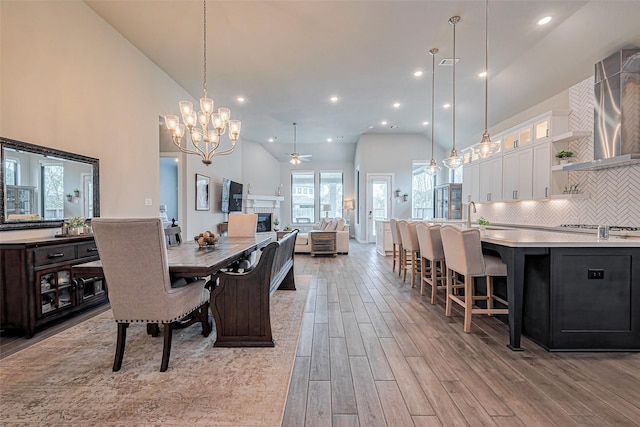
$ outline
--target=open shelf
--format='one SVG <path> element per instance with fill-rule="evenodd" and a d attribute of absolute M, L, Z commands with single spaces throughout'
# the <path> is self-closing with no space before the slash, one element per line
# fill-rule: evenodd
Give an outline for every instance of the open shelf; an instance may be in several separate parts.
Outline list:
<path fill-rule="evenodd" d="M 571 131 L 558 135 L 552 138 L 552 142 L 567 142 L 575 140 L 581 138 L 587 137 L 591 135 L 591 131 Z"/>

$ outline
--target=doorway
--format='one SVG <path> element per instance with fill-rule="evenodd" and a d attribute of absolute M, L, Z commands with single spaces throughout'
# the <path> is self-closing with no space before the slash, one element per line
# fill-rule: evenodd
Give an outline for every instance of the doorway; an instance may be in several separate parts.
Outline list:
<path fill-rule="evenodd" d="M 163 217 L 163 221 L 169 222 L 174 218 L 177 224 L 180 217 L 179 200 L 180 177 L 179 168 L 179 158 L 177 153 L 160 153 L 160 185 L 159 216 L 163 212 L 166 216 L 166 221 Z"/>
<path fill-rule="evenodd" d="M 375 243 L 376 239 L 375 230 L 375 220 L 389 220 L 391 215 L 392 190 L 393 174 L 367 174 L 367 188 L 366 197 L 367 215 L 366 228 L 367 242 L 371 243 Z"/>

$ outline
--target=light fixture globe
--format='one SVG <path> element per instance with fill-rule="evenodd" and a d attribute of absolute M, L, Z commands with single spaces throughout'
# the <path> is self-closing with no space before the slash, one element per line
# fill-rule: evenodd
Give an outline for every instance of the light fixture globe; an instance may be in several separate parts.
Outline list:
<path fill-rule="evenodd" d="M 456 24 L 462 19 L 458 16 L 453 16 L 448 21 L 453 27 L 453 79 L 452 114 L 453 118 L 452 141 L 452 149 L 449 157 L 444 159 L 443 162 L 446 167 L 450 169 L 455 169 L 461 166 L 463 162 L 463 157 L 458 155 L 455 144 L 455 134 L 456 96 L 456 51 L 455 32 Z"/>

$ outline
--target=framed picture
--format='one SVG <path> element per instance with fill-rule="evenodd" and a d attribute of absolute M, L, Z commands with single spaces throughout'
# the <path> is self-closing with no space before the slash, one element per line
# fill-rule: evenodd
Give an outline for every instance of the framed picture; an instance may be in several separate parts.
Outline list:
<path fill-rule="evenodd" d="M 196 174 L 196 193 L 195 195 L 196 205 L 195 209 L 199 211 L 208 211 L 210 208 L 210 203 L 209 190 L 210 178 L 206 176 L 200 174 Z"/>

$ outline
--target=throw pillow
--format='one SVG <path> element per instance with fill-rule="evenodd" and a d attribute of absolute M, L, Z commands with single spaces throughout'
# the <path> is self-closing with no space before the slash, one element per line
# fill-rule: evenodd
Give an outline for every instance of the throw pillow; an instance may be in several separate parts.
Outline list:
<path fill-rule="evenodd" d="M 346 223 L 346 220 L 343 218 L 339 218 L 337 219 L 336 230 L 339 231 L 343 231 Z"/>
<path fill-rule="evenodd" d="M 328 231 L 334 231 L 336 230 L 337 222 L 336 220 L 330 220 L 325 230 Z"/>

